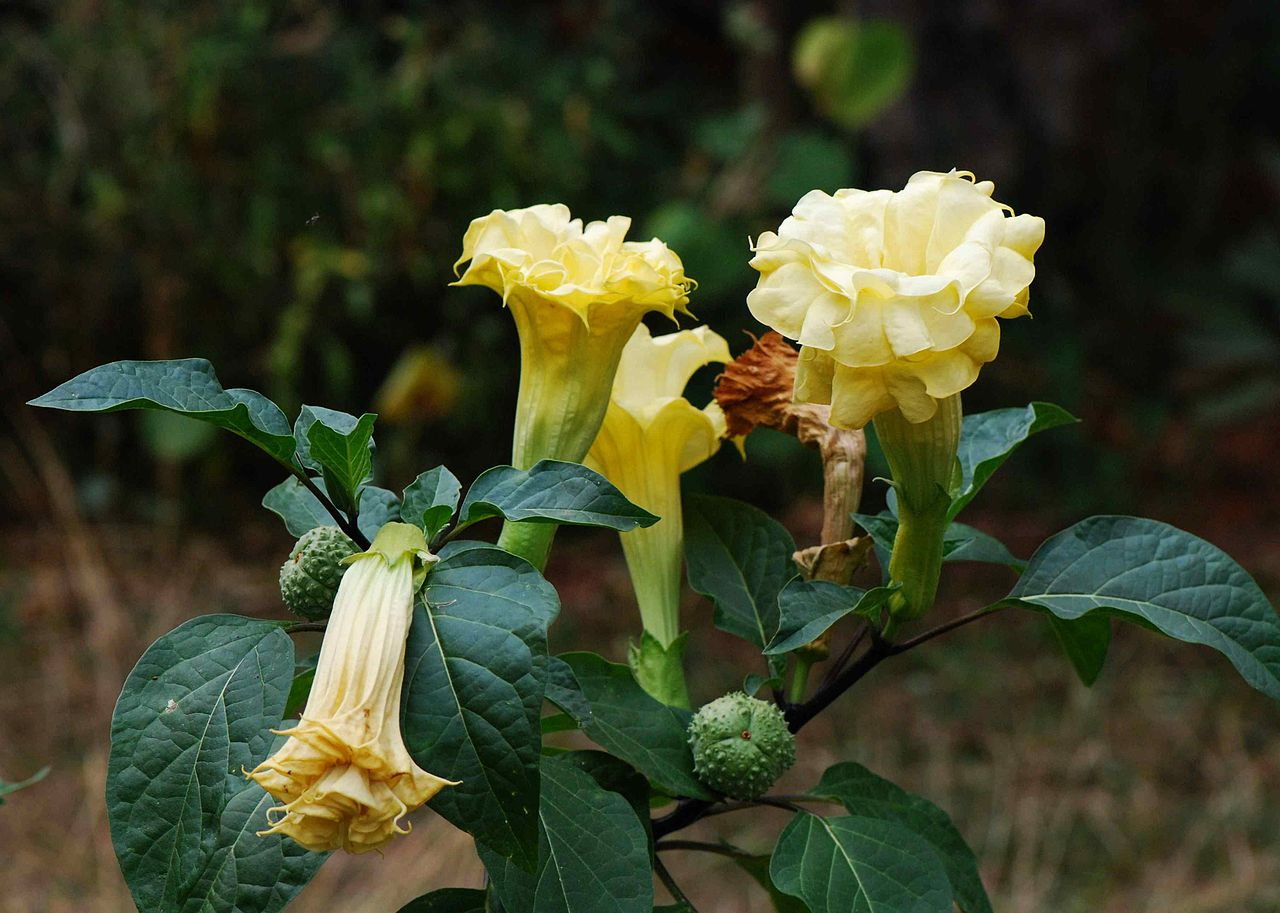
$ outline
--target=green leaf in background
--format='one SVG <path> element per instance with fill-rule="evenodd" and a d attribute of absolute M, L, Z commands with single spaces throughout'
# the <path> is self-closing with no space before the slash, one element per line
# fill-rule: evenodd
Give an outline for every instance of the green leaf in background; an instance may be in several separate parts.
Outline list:
<path fill-rule="evenodd" d="M 755 856 L 735 855 L 730 858 L 768 893 L 774 909 L 778 913 L 809 913 L 808 907 L 802 902 L 779 891 L 769 875 L 770 857 L 765 855 Z"/>
<path fill-rule="evenodd" d="M 1052 614 L 1047 615 L 1050 626 L 1064 653 L 1069 660 L 1083 684 L 1089 687 L 1095 683 L 1104 665 L 1111 641 L 1111 617 L 1100 613 L 1085 615 L 1073 620 L 1067 620 Z"/>
<path fill-rule="evenodd" d="M 338 508 L 348 515 L 352 514 L 358 503 L 361 489 L 372 475 L 372 436 L 376 415 L 367 413 L 356 419 L 350 415 L 316 407 L 304 406 L 298 425 L 304 424 L 308 448 L 305 459 L 319 465 L 328 494 Z M 305 457 L 300 449 L 299 460 Z"/>
<path fill-rule="evenodd" d="M 1033 434 L 1076 422 L 1076 418 L 1060 407 L 1049 403 L 1035 402 L 1021 408 L 1007 408 L 964 416 L 958 451 L 961 473 L 960 484 L 948 514 L 953 519 L 969 503 L 992 475 L 1015 450 Z"/>
<path fill-rule="evenodd" d="M 550 657 L 548 662 L 545 694 L 546 698 L 575 720 L 580 727 L 591 721 L 592 715 L 590 703 L 582 692 L 572 668 L 560 657 Z"/>
<path fill-rule="evenodd" d="M 150 913 L 272 913 L 284 907 L 318 869 L 325 856 L 308 852 L 283 836 L 256 836 L 268 826 L 266 812 L 278 803 L 243 774 L 266 758 L 282 716 L 294 669 L 292 644 L 278 624 L 230 615 L 209 615 L 185 623 L 151 644 L 127 679 L 112 718 L 111 746 L 106 793 L 112 837 L 122 870 L 139 908 Z"/>
<path fill-rule="evenodd" d="M 457 478 L 444 466 L 439 466 L 421 474 L 408 486 L 404 489 L 400 517 L 404 521 L 418 526 L 423 529 L 429 542 L 449 523 L 458 506 L 461 493 L 461 485 Z"/>
<path fill-rule="evenodd" d="M 780 836 L 770 864 L 770 876 L 779 890 L 803 900 L 813 913 L 953 913 L 952 893 L 946 870 L 928 842 L 906 828 L 879 818 L 857 816 L 824 818 L 805 812 L 798 813 Z"/>
<path fill-rule="evenodd" d="M 955 900 L 962 913 L 992 913 L 992 908 L 981 879 L 975 856 L 945 811 L 922 797 L 911 794 L 854 762 L 845 762 L 834 765 L 825 771 L 818 785 L 809 791 L 810 795 L 840 802 L 851 815 L 882 820 L 900 825 L 927 841 L 944 866 Z"/>
<path fill-rule="evenodd" d="M 652 913 L 654 898 L 647 834 L 625 797 L 601 787 L 594 778 L 569 761 L 547 756 L 542 762 L 542 785 L 539 812 L 539 857 L 536 872 L 525 872 L 482 844 L 477 847 L 504 909 L 524 913 Z"/>
<path fill-rule="evenodd" d="M 769 200 L 780 206 L 791 207 L 799 199 L 816 187 L 831 192 L 854 184 L 855 171 L 851 144 L 846 140 L 835 139 L 815 130 L 787 132 L 777 140 L 776 159 L 766 185 Z"/>
<path fill-rule="evenodd" d="M 797 37 L 793 52 L 793 68 L 798 82 L 811 92 L 818 108 L 833 121 L 850 130 L 860 129 L 900 97 L 909 84 L 914 65 L 914 51 L 910 36 L 902 26 L 883 20 L 859 20 L 843 17 L 823 17 L 810 21 Z"/>
<path fill-rule="evenodd" d="M 1098 516 L 1082 521 L 1047 540 L 1036 552 L 1008 598 L 1071 621 L 1095 612 L 1137 622 L 1181 641 L 1208 646 L 1224 654 L 1252 687 L 1280 700 L 1280 619 L 1255 581 L 1228 555 L 1204 540 L 1160 521 L 1122 516 Z"/>
<path fill-rule="evenodd" d="M 261 505 L 281 518 L 290 534 L 298 538 L 311 529 L 321 526 L 336 526 L 337 522 L 314 495 L 295 477 L 290 477 L 268 491 Z M 380 527 L 400 516 L 400 502 L 394 492 L 375 486 L 365 485 L 361 492 L 357 526 L 368 539 L 372 540 Z M 327 494 L 326 485 L 321 478 L 314 482 L 319 489 Z"/>
<path fill-rule="evenodd" d="M 179 413 L 155 410 L 146 410 L 139 416 L 141 436 L 151 454 L 159 459 L 181 462 L 191 459 L 203 452 L 209 447 L 218 430 L 215 426 L 207 423 L 192 421 Z"/>
<path fill-rule="evenodd" d="M 596 743 L 633 766 L 671 796 L 687 796 L 708 799 L 715 798 L 693 773 L 693 761 L 687 738 L 687 727 L 692 715 L 689 711 L 665 706 L 650 696 L 637 684 L 627 666 L 610 663 L 593 653 L 568 653 L 561 657 L 570 667 L 591 707 L 592 719 L 583 725 L 584 731 Z"/>
<path fill-rule="evenodd" d="M 712 599 L 715 605 L 714 623 L 720 629 L 750 642 L 763 650 L 778 628 L 778 595 L 787 581 L 797 574 L 794 562 L 795 542 L 785 528 L 759 509 L 732 499 L 701 495 L 686 497 L 684 506 L 685 547 L 689 584 L 697 592 Z"/>
<path fill-rule="evenodd" d="M 463 501 L 458 520 L 459 529 L 486 518 L 497 517 L 512 521 L 539 522 L 600 527 L 622 531 L 651 526 L 658 518 L 630 502 L 604 477 L 580 464 L 543 459 L 527 471 L 508 466 L 499 466 L 486 471 L 474 482 Z"/>
<path fill-rule="evenodd" d="M 1021 571 L 1026 564 L 1012 554 L 1005 545 L 993 537 L 973 527 L 952 521 L 944 533 L 943 546 L 943 562 L 970 562 L 1000 564 Z M 883 559 L 890 555 L 898 527 L 898 518 L 887 510 L 877 515 L 854 514 L 854 519 L 873 539 L 879 556 Z"/>
<path fill-rule="evenodd" d="M 47 766 L 42 768 L 32 775 L 24 780 L 16 782 L 7 782 L 0 778 L 0 805 L 4 805 L 4 797 L 11 794 L 40 782 L 47 776 L 51 769 Z"/>
<path fill-rule="evenodd" d="M 397 913 L 488 913 L 486 905 L 486 894 L 484 890 L 459 888 L 443 888 L 418 898 L 401 908 Z"/>
<path fill-rule="evenodd" d="M 777 633 L 765 651 L 768 656 L 784 654 L 809 643 L 847 615 L 856 613 L 871 617 L 887 600 L 894 590 L 887 587 L 877 587 L 869 590 L 848 586 L 842 586 L 826 581 L 805 581 L 797 578 L 790 581 L 779 595 L 779 621 Z"/>
<path fill-rule="evenodd" d="M 165 361 L 119 361 L 97 367 L 83 373 L 28 403 L 33 406 L 83 412 L 108 412 L 135 409 L 146 409 L 173 412 L 229 430 L 258 446 L 282 464 L 293 466 L 295 442 L 287 417 L 275 404 L 259 393 L 244 389 L 224 389 L 206 359 L 190 358 Z"/>
<path fill-rule="evenodd" d="M 430 571 L 407 641 L 402 727 L 407 747 L 419 766 L 462 784 L 440 792 L 429 804 L 437 813 L 521 867 L 532 870 L 537 861 L 538 762 L 541 744 L 540 715 L 543 701 L 547 627 L 560 609 L 555 591 L 527 562 L 491 546 L 456 552 L 440 560 Z"/>

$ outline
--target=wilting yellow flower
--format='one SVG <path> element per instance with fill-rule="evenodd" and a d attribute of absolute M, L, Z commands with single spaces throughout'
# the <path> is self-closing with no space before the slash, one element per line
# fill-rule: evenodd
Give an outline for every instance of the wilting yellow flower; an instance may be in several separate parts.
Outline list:
<path fill-rule="evenodd" d="M 343 575 L 325 634 L 310 695 L 298 726 L 280 733 L 290 736 L 283 746 L 249 775 L 282 804 L 267 813 L 271 827 L 262 834 L 284 833 L 309 850 L 320 852 L 342 848 L 353 854 L 377 849 L 410 829 L 400 820 L 451 783 L 423 770 L 413 762 L 403 742 L 400 727 L 400 700 L 404 671 L 405 649 L 416 586 L 421 582 L 422 566 L 433 562 L 421 530 L 408 524 L 390 522 L 380 530 L 368 552 L 356 555 Z"/>
<path fill-rule="evenodd" d="M 471 262 L 455 285 L 484 285 L 499 293 L 513 314 L 519 332 L 522 360 L 512 464 L 523 469 L 544 458 L 578 461 L 586 454 L 604 416 L 621 351 L 645 313 L 656 310 L 670 317 L 686 308 L 692 282 L 685 277 L 681 260 L 660 241 L 625 241 L 631 219 L 618 216 L 585 225 L 562 204 L 506 211 L 497 210 L 472 222 L 465 235 L 459 264 Z"/>
<path fill-rule="evenodd" d="M 975 182 L 971 173 L 916 173 L 901 192 L 842 189 L 833 196 L 815 190 L 804 196 L 776 233 L 766 232 L 757 240 L 751 265 L 762 275 L 747 299 L 753 316 L 802 345 L 795 392 L 798 401 L 832 404 L 832 424 L 859 429 L 879 413 L 898 408 L 909 422 L 923 422 L 935 413 L 937 401 L 960 392 L 974 382 L 982 365 L 996 357 L 1000 335 L 998 319 L 1027 315 L 1028 288 L 1034 277 L 1033 257 L 1045 236 L 1042 218 L 1017 214 L 992 199 L 993 183 Z"/>
<path fill-rule="evenodd" d="M 623 350 L 605 420 L 585 462 L 609 479 L 629 500 L 662 518 L 655 525 L 620 534 L 645 629 L 666 650 L 680 634 L 678 613 L 683 547 L 680 475 L 716 454 L 726 433 L 725 415 L 714 401 L 700 410 L 682 396 L 690 377 L 705 364 L 730 362 L 731 357 L 725 340 L 706 326 L 655 337 L 641 324 Z"/>

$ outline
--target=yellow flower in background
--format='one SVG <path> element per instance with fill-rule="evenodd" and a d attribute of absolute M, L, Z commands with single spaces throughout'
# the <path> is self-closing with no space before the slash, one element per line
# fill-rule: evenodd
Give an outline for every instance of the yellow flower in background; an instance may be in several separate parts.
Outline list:
<path fill-rule="evenodd" d="M 776 233 L 766 232 L 757 240 L 751 265 L 762 274 L 747 303 L 755 318 L 802 344 L 795 394 L 798 401 L 832 404 L 831 424 L 858 429 L 880 413 L 898 408 L 909 423 L 920 423 L 933 416 L 939 400 L 956 394 L 974 383 L 983 364 L 996 358 L 1001 334 L 997 319 L 1027 315 L 1028 289 L 1035 275 L 1033 256 L 1045 237 L 1042 218 L 1015 214 L 992 198 L 992 182 L 975 182 L 971 173 L 945 173 L 917 172 L 901 192 L 840 190 L 834 196 L 815 190 L 804 196 Z"/>
<path fill-rule="evenodd" d="M 725 340 L 706 326 L 655 337 L 641 324 L 623 350 L 604 423 L 584 462 L 608 478 L 628 499 L 662 518 L 651 527 L 619 533 L 645 630 L 666 654 L 680 636 L 679 609 L 683 545 L 680 475 L 716 454 L 726 434 L 725 416 L 716 402 L 699 409 L 684 398 L 684 388 L 696 370 L 710 363 L 726 363 L 732 360 Z M 678 648 L 671 657 L 633 655 L 632 665 L 642 685 L 662 701 L 687 705 Z"/>
<path fill-rule="evenodd" d="M 354 556 L 340 583 L 322 645 L 312 689 L 298 726 L 280 733 L 290 737 L 281 748 L 249 775 L 282 804 L 267 813 L 271 827 L 262 834 L 283 833 L 315 853 L 340 849 L 356 854 L 376 849 L 410 828 L 400 820 L 451 783 L 417 767 L 404 745 L 400 728 L 400 699 L 404 672 L 405 644 L 412 615 L 414 594 L 425 566 L 435 561 L 419 528 L 408 524 L 388 523 L 378 533 L 368 552 Z"/>
<path fill-rule="evenodd" d="M 691 286 L 679 258 L 660 241 L 626 241 L 631 219 L 620 216 L 584 225 L 561 203 L 493 213 L 473 221 L 466 232 L 458 265 L 471 261 L 455 285 L 483 285 L 500 294 L 518 325 L 522 360 L 512 464 L 523 469 L 544 458 L 580 461 L 592 443 L 609 402 L 609 393 L 622 349 L 646 312 L 655 311 L 670 317 L 685 311 Z"/>

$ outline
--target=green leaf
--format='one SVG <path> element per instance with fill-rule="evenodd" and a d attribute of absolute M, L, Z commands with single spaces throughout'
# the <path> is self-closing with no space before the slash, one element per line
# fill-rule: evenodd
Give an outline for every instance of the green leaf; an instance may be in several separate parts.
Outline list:
<path fill-rule="evenodd" d="M 297 477 L 290 477 L 268 491 L 262 502 L 263 507 L 280 517 L 291 535 L 299 537 L 311 529 L 321 526 L 337 526 L 337 521 Z M 394 492 L 375 486 L 366 485 L 361 492 L 357 526 L 368 539 L 372 540 L 381 526 L 399 517 L 400 503 Z M 318 489 L 327 494 L 326 485 L 321 478 L 314 481 Z"/>
<path fill-rule="evenodd" d="M 119 361 L 97 367 L 83 373 L 28 403 L 33 406 L 83 412 L 108 412 L 132 409 L 146 409 L 173 412 L 229 430 L 256 445 L 283 464 L 293 465 L 295 442 L 287 419 L 279 407 L 256 391 L 242 389 L 223 389 L 210 363 L 206 359 L 190 358 L 167 361 Z"/>
<path fill-rule="evenodd" d="M 793 53 L 793 63 L 798 81 L 812 92 L 819 108 L 836 123 L 850 130 L 859 130 L 901 96 L 908 85 L 914 66 L 914 51 L 909 33 L 899 24 L 884 20 L 860 20 L 833 16 L 813 19 L 798 36 Z"/>
<path fill-rule="evenodd" d="M 1280 619 L 1255 581 L 1224 552 L 1204 540 L 1160 521 L 1120 516 L 1099 516 L 1085 520 L 1050 538 L 1036 552 L 1008 598 L 1043 609 L 1069 622 L 1097 611 L 1143 624 L 1178 640 L 1208 646 L 1224 654 L 1252 687 L 1280 700 Z"/>
<path fill-rule="evenodd" d="M 592 718 L 582 726 L 589 737 L 604 748 L 633 766 L 669 795 L 710 799 L 715 797 L 699 781 L 693 771 L 693 759 L 687 740 L 687 728 L 692 715 L 689 711 L 663 705 L 649 695 L 637 684 L 626 666 L 609 662 L 592 653 L 572 653 L 561 656 L 571 669 L 591 707 Z"/>
<path fill-rule="evenodd" d="M 401 520 L 422 527 L 429 542 L 449 523 L 458 506 L 462 488 L 457 478 L 445 466 L 439 466 L 421 474 L 404 490 L 401 511 Z"/>
<path fill-rule="evenodd" d="M 752 673 L 745 676 L 742 690 L 749 696 L 756 696 L 760 690 L 766 687 L 776 690 L 782 688 L 785 680 L 780 676 L 766 676 Z"/>
<path fill-rule="evenodd" d="M 992 475 L 1017 448 L 1033 434 L 1079 421 L 1057 405 L 1034 401 L 1025 407 L 1001 409 L 964 416 L 958 452 L 961 471 L 960 484 L 948 514 L 953 519 L 969 503 Z"/>
<path fill-rule="evenodd" d="M 358 503 L 361 489 L 372 476 L 372 434 L 377 415 L 367 413 L 356 419 L 346 414 L 304 405 L 299 422 L 300 426 L 307 416 L 306 435 L 309 446 L 307 458 L 320 466 L 327 492 L 338 508 L 349 516 Z"/>
<path fill-rule="evenodd" d="M 953 913 L 952 894 L 946 871 L 928 842 L 902 826 L 876 818 L 858 816 L 825 818 L 801 811 L 780 835 L 770 866 L 770 876 L 779 890 L 803 900 L 813 913 Z"/>
<path fill-rule="evenodd" d="M 923 798 L 909 793 L 856 763 L 845 762 L 834 765 L 825 771 L 818 785 L 809 791 L 810 795 L 839 801 L 851 815 L 877 819 L 900 825 L 927 841 L 945 868 L 956 902 L 963 913 L 992 913 L 992 908 L 981 880 L 975 856 L 944 810 Z"/>
<path fill-rule="evenodd" d="M 524 913 L 651 913 L 653 906 L 652 873 L 646 832 L 625 797 L 601 787 L 593 778 L 569 761 L 547 756 L 542 762 L 538 867 L 533 873 L 525 872 L 483 844 L 477 846 L 504 909 Z"/>
<path fill-rule="evenodd" d="M 993 537 L 975 528 L 958 522 L 951 522 L 944 534 L 943 545 L 943 562 L 972 562 L 1005 565 L 1021 572 L 1025 564 L 1011 553 L 1007 547 Z M 877 550 L 877 554 L 883 557 L 890 555 L 898 527 L 898 519 L 891 513 L 886 511 L 876 515 L 853 514 L 854 519 L 872 538 Z"/>
<path fill-rule="evenodd" d="M 550 657 L 548 662 L 545 694 L 546 698 L 575 720 L 579 727 L 591 721 L 592 715 L 590 703 L 582 692 L 572 668 L 560 657 Z"/>
<path fill-rule="evenodd" d="M 651 840 L 650 797 L 650 787 L 646 778 L 627 763 L 605 752 L 593 750 L 576 750 L 561 755 L 560 759 L 572 764 L 592 777 L 602 788 L 622 795 L 629 803 Z"/>
<path fill-rule="evenodd" d="M 779 891 L 769 876 L 770 856 L 751 856 L 733 855 L 732 860 L 746 872 L 768 893 L 774 909 L 779 913 L 809 913 L 808 907 L 802 902 Z"/>
<path fill-rule="evenodd" d="M 786 529 L 762 511 L 738 501 L 713 496 L 694 495 L 686 498 L 684 511 L 685 549 L 690 587 L 715 603 L 714 623 L 720 629 L 750 642 L 762 649 L 769 643 L 778 627 L 778 596 L 783 587 L 796 573 L 792 556 L 796 550 L 794 541 Z"/>
<path fill-rule="evenodd" d="M 16 782 L 7 782 L 0 778 L 0 805 L 5 805 L 3 797 L 11 794 L 40 782 L 47 776 L 51 768 L 47 766 L 39 770 L 31 776 L 24 780 Z"/>
<path fill-rule="evenodd" d="M 271 913 L 284 907 L 317 870 L 325 856 L 309 853 L 283 836 L 256 836 L 268 826 L 266 812 L 278 803 L 243 774 L 266 758 L 274 738 L 269 729 L 279 726 L 294 667 L 291 642 L 278 624 L 229 615 L 210 615 L 191 620 L 152 643 L 128 677 L 113 715 L 106 797 L 112 837 L 124 876 L 140 909 L 160 913 Z"/>
<path fill-rule="evenodd" d="M 308 667 L 302 668 L 296 671 L 292 680 L 283 715 L 285 719 L 295 718 L 305 706 L 314 682 L 316 667 L 314 662 Z"/>
<path fill-rule="evenodd" d="M 654 525 L 659 518 L 631 503 L 604 477 L 580 464 L 543 459 L 528 470 L 519 470 L 510 466 L 499 466 L 486 471 L 473 483 L 462 504 L 457 525 L 460 529 L 487 518 L 500 517 L 507 520 L 601 527 L 621 531 Z"/>
<path fill-rule="evenodd" d="M 1046 617 L 1060 645 L 1082 682 L 1088 687 L 1095 683 L 1105 662 L 1111 639 L 1111 618 L 1103 614 L 1089 614 L 1073 620 L 1066 620 L 1051 614 Z"/>
<path fill-rule="evenodd" d="M 425 769 L 462 784 L 442 791 L 430 803 L 435 811 L 495 850 L 531 870 L 537 861 L 538 766 L 541 743 L 540 718 L 547 661 L 546 630 L 560 608 L 555 591 L 528 563 L 491 546 L 455 552 L 443 558 L 431 569 L 407 639 L 403 726 L 405 742 L 416 762 Z"/>
<path fill-rule="evenodd" d="M 894 591 L 888 587 L 877 587 L 867 590 L 849 586 L 842 586 L 826 581 L 806 581 L 795 578 L 785 586 L 778 598 L 780 618 L 777 633 L 765 651 L 766 655 L 780 655 L 802 647 L 822 634 L 838 621 L 851 613 L 872 617 Z"/>
<path fill-rule="evenodd" d="M 434 891 L 418 898 L 401 908 L 397 913 L 487 913 L 485 891 L 480 889 L 446 888 Z"/>

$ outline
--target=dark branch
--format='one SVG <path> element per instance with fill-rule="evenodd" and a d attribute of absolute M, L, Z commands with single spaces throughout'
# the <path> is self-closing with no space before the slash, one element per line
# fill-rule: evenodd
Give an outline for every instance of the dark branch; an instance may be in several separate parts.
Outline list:
<path fill-rule="evenodd" d="M 677 903 L 682 904 L 690 911 L 696 912 L 696 908 L 680 888 L 662 861 L 655 854 L 654 861 L 654 869 L 660 880 Z"/>
<path fill-rule="evenodd" d="M 289 634 L 316 632 L 321 633 L 325 631 L 327 626 L 327 622 L 298 622 L 288 624 L 285 630 Z"/>
<path fill-rule="evenodd" d="M 754 854 L 731 845 L 689 840 L 677 840 L 673 839 L 655 843 L 654 850 L 658 852 L 673 850 L 684 850 L 710 853 L 731 858 L 740 858 L 747 859 L 754 858 Z"/>
<path fill-rule="evenodd" d="M 361 532 L 357 525 L 342 514 L 328 497 L 304 471 L 297 471 L 296 475 L 306 488 L 316 497 L 346 535 L 362 550 L 367 550 L 370 545 L 368 538 Z"/>

